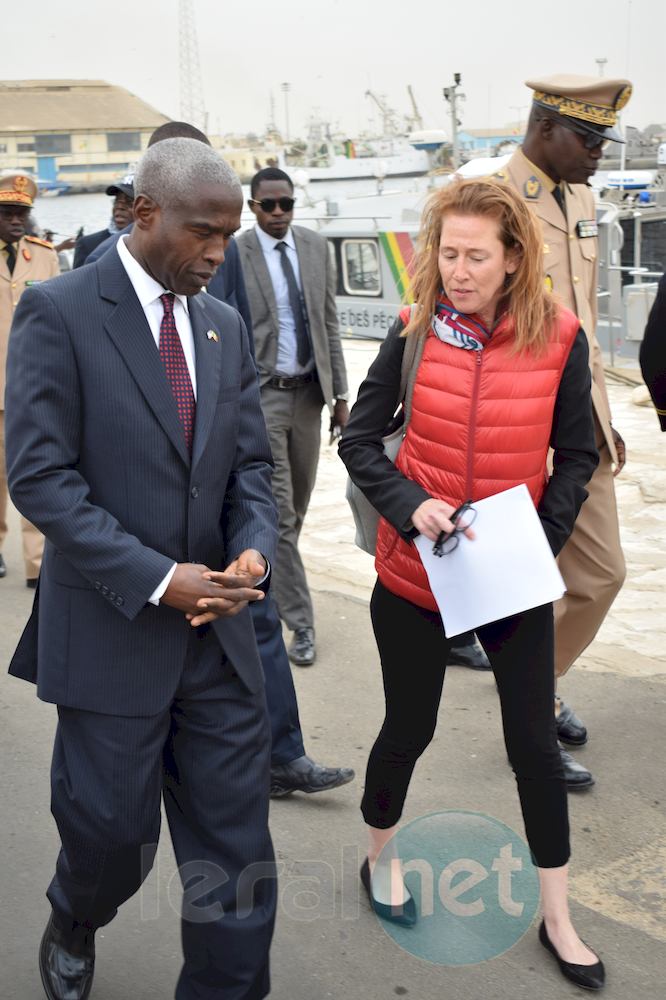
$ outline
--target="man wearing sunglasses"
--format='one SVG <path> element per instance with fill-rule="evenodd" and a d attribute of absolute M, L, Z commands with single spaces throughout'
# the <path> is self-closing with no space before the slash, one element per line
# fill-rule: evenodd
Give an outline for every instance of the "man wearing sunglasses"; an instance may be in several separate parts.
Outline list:
<path fill-rule="evenodd" d="M 249 204 L 256 218 L 256 227 L 241 234 L 237 240 L 249 300 L 262 401 L 275 465 L 272 488 L 279 508 L 280 533 L 271 586 L 281 617 L 294 634 L 288 653 L 292 662 L 302 667 L 312 664 L 315 658 L 313 607 L 297 543 L 316 477 L 321 435 L 321 411 L 325 403 L 330 409 L 332 434 L 345 426 L 348 418 L 348 386 L 335 305 L 336 280 L 326 241 L 313 231 L 292 224 L 294 206 L 293 185 L 287 173 L 272 166 L 259 171 L 252 180 Z"/>
<path fill-rule="evenodd" d="M 524 142 L 497 177 L 514 185 L 541 222 L 544 242 L 545 283 L 578 318 L 589 339 L 593 411 L 600 462 L 588 486 L 589 496 L 581 510 L 573 532 L 557 560 L 568 590 L 563 599 L 555 604 L 555 662 L 557 678 L 563 676 L 595 637 L 625 578 L 625 565 L 620 542 L 614 483 L 625 462 L 625 443 L 612 425 L 604 375 L 602 354 L 595 335 L 597 319 L 597 228 L 594 197 L 587 183 L 599 167 L 604 148 L 610 142 L 624 142 L 617 126 L 618 114 L 632 96 L 629 80 L 581 76 L 561 75 L 526 82 L 534 94 Z M 587 742 L 587 730 L 569 706 L 556 697 L 555 715 L 560 742 L 578 748 Z M 592 773 L 562 748 L 561 753 L 569 790 L 589 789 L 594 783 Z"/>

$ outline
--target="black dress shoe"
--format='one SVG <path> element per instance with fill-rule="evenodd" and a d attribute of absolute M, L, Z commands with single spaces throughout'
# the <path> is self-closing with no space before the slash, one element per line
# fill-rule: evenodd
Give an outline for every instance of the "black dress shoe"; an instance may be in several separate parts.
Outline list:
<path fill-rule="evenodd" d="M 295 665 L 302 666 L 309 666 L 314 662 L 316 654 L 314 640 L 314 629 L 311 627 L 305 627 L 294 630 L 294 636 L 289 648 L 288 653 L 289 658 Z"/>
<path fill-rule="evenodd" d="M 314 793 L 333 789 L 351 782 L 355 776 L 354 770 L 350 768 L 331 768 L 318 764 L 306 755 L 304 755 L 288 763 L 271 765 L 270 779 L 270 795 L 274 798 L 283 797 L 297 791 L 308 793 Z"/>
<path fill-rule="evenodd" d="M 588 789 L 594 785 L 595 781 L 590 771 L 581 764 L 570 754 L 560 746 L 560 754 L 564 771 L 565 778 L 568 791 L 575 791 Z"/>
<path fill-rule="evenodd" d="M 3 557 L 0 552 L 0 578 L 4 578 L 7 572 L 6 565 Z"/>
<path fill-rule="evenodd" d="M 597 991 L 602 989 L 605 984 L 605 969 L 603 963 L 600 959 L 593 965 L 579 965 L 566 962 L 561 958 L 548 936 L 544 921 L 542 921 L 539 928 L 539 939 L 541 943 L 555 958 L 564 977 L 580 987 L 585 989 Z"/>
<path fill-rule="evenodd" d="M 559 706 L 559 711 L 556 715 L 556 723 L 558 739 L 563 743 L 573 746 L 583 746 L 588 740 L 586 728 L 570 707 L 557 698 Z"/>
<path fill-rule="evenodd" d="M 491 665 L 483 649 L 478 642 L 474 633 L 470 632 L 455 637 L 449 651 L 447 665 L 458 665 L 477 670 L 492 670 Z"/>
<path fill-rule="evenodd" d="M 39 967 L 44 989 L 49 1000 L 86 1000 L 90 993 L 93 980 L 95 956 L 94 931 L 80 925 L 69 926 L 59 917 L 52 914 L 41 941 L 39 956 Z"/>
<path fill-rule="evenodd" d="M 415 925 L 417 921 L 417 911 L 415 902 L 411 895 L 402 905 L 396 906 L 381 903 L 375 899 L 372 893 L 371 878 L 368 859 L 366 857 L 360 869 L 360 879 L 366 891 L 371 907 L 380 918 L 403 926 L 410 927 Z"/>
<path fill-rule="evenodd" d="M 26 587 L 29 589 L 36 589 L 38 581 L 38 579 L 36 578 L 30 578 L 26 579 Z"/>

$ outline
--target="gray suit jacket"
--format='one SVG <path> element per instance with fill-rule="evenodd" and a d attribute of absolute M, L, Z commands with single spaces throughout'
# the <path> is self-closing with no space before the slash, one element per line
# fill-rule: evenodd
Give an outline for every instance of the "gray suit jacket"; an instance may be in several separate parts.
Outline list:
<path fill-rule="evenodd" d="M 331 410 L 334 399 L 348 390 L 345 364 L 342 350 L 335 303 L 336 279 L 334 266 L 330 258 L 326 240 L 318 234 L 300 226 L 292 226 L 299 262 L 301 281 L 308 315 L 316 368 L 324 399 Z M 262 249 L 254 229 L 242 233 L 237 239 L 251 312 L 256 359 L 262 386 L 275 372 L 279 332 L 277 308 L 272 284 Z"/>
<path fill-rule="evenodd" d="M 261 411 L 256 372 L 243 322 L 236 311 L 208 295 L 189 299 L 196 358 L 197 404 L 192 459 L 188 454 L 173 395 L 146 318 L 117 253 L 111 252 L 96 263 L 26 290 L 18 306 L 10 339 L 8 369 L 11 377 L 6 402 L 6 438 L 9 487 L 15 506 L 45 534 L 47 542 L 33 613 L 10 666 L 12 674 L 36 681 L 41 699 L 75 708 L 128 716 L 154 715 L 170 704 L 179 683 L 191 629 L 182 613 L 161 603 L 157 608 L 147 602 L 173 562 L 201 562 L 219 570 L 246 548 L 255 548 L 272 560 L 277 537 L 277 519 L 270 486 L 271 456 Z M 264 682 L 248 608 L 235 617 L 215 621 L 213 628 L 227 657 L 249 689 L 258 690 Z"/>

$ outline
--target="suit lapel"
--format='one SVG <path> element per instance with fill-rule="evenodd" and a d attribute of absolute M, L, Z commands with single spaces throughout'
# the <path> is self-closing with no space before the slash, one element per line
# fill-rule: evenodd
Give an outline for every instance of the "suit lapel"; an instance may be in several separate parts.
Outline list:
<path fill-rule="evenodd" d="M 106 330 L 125 361 L 130 372 L 153 412 L 182 459 L 189 467 L 190 459 L 185 442 L 182 424 L 179 419 L 175 400 L 146 317 L 117 253 L 107 253 L 94 265 L 98 271 L 101 296 L 117 305 L 104 324 Z"/>
<path fill-rule="evenodd" d="M 194 344 L 197 390 L 197 401 L 192 460 L 193 469 L 203 452 L 212 427 L 219 392 L 223 339 L 219 326 L 206 313 L 205 294 L 188 300 Z M 213 337 L 208 337 L 209 332 L 217 335 L 217 340 Z"/>
<path fill-rule="evenodd" d="M 253 229 L 248 238 L 246 245 L 250 264 L 254 272 L 258 290 L 264 297 L 273 317 L 276 331 L 279 327 L 277 305 L 272 282 L 261 246 Z"/>

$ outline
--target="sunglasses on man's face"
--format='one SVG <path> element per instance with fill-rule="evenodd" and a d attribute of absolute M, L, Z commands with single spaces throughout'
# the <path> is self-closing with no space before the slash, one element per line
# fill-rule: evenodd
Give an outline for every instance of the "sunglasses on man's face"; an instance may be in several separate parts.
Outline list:
<path fill-rule="evenodd" d="M 281 211 L 286 213 L 293 210 L 295 203 L 295 198 L 281 197 L 277 199 L 267 198 L 259 200 L 249 199 L 249 204 L 260 206 L 261 210 L 270 215 L 275 209 L 279 205 Z"/>
<path fill-rule="evenodd" d="M 562 119 L 555 123 L 575 133 L 582 138 L 585 148 L 591 150 L 600 147 L 603 151 L 609 144 L 610 140 L 602 137 L 595 133 L 589 131 L 583 128 L 578 127 L 567 120 Z"/>

